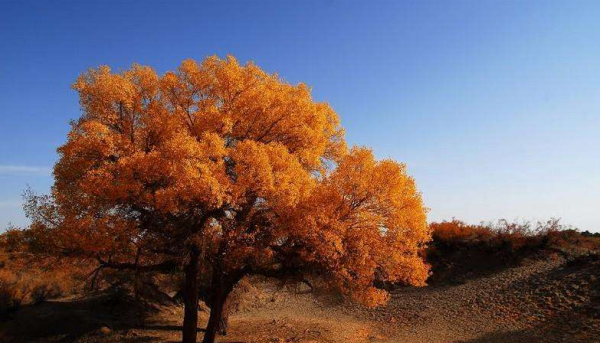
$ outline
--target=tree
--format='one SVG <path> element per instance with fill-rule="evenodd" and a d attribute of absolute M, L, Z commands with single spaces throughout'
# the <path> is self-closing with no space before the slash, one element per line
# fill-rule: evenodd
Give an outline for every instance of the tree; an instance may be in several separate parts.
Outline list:
<path fill-rule="evenodd" d="M 413 179 L 407 176 L 404 165 L 388 160 L 376 161 L 371 151 L 364 148 L 347 149 L 337 115 L 327 104 L 314 102 L 306 85 L 291 85 L 251 64 L 241 65 L 232 57 L 222 60 L 212 56 L 200 64 L 186 59 L 176 71 L 159 76 L 152 68 L 136 65 L 121 73 L 112 73 L 108 67 L 93 69 L 79 77 L 73 87 L 79 94 L 83 114 L 72 125 L 67 142 L 58 149 L 60 158 L 54 169 L 55 181 L 50 197 L 30 201 L 31 230 L 37 232 L 50 251 L 96 259 L 102 267 L 160 272 L 182 271 L 185 276 L 183 342 L 196 342 L 199 276 L 209 278 L 209 301 L 211 312 L 203 342 L 213 342 L 226 299 L 238 281 L 250 273 L 274 276 L 303 273 L 320 276 L 330 287 L 369 305 L 382 304 L 387 293 L 374 287 L 375 280 L 423 285 L 429 270 L 419 255 L 430 236 L 426 223 L 426 211 Z"/>

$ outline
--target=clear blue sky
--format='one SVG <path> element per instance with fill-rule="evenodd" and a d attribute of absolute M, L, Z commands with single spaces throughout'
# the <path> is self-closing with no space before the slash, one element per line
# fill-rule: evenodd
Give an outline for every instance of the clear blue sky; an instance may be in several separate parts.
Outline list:
<path fill-rule="evenodd" d="M 224 3 L 152 1 L 28 1 L 0 2 L 0 228 L 10 221 L 20 226 L 26 223 L 20 207 L 20 194 L 28 184 L 38 192 L 47 192 L 52 182 L 50 169 L 57 158 L 55 148 L 65 141 L 69 120 L 79 116 L 78 98 L 69 86 L 80 72 L 105 63 L 118 70 L 137 62 L 153 66 L 161 73 L 177 66 L 185 58 L 202 59 L 206 56 L 232 54 L 243 62 L 251 60 L 268 71 L 276 72 L 292 83 L 303 81 L 312 86 L 315 99 L 329 102 L 341 116 L 350 143 L 374 147 L 377 157 L 391 157 L 408 164 L 430 210 L 430 220 L 461 218 L 473 223 L 501 218 L 543 219 L 553 216 L 583 229 L 600 230 L 600 1 L 450 1 L 317 1 L 236 1 Z"/>

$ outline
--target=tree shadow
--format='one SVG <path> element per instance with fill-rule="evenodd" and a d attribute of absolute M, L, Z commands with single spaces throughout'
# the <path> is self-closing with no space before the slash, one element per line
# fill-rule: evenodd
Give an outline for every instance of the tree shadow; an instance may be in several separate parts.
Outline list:
<path fill-rule="evenodd" d="M 150 324 L 148 325 L 143 325 L 135 327 L 137 329 L 149 330 L 164 331 L 182 331 L 183 327 L 182 326 L 174 325 L 154 325 Z M 204 332 L 207 331 L 203 328 L 197 328 L 197 332 Z"/>
<path fill-rule="evenodd" d="M 553 343 L 558 342 L 583 343 L 600 342 L 600 321 L 595 314 L 588 312 L 589 304 L 560 312 L 545 321 L 526 329 L 507 331 L 496 331 L 471 340 L 461 340 L 453 343 L 504 343 L 508 342 L 513 343 Z"/>
<path fill-rule="evenodd" d="M 99 334 L 101 327 L 109 327 L 111 332 L 136 328 L 143 328 L 147 326 L 149 330 L 161 330 L 161 326 L 146 325 L 149 315 L 158 311 L 156 307 L 136 301 L 130 297 L 112 293 L 104 293 L 75 299 L 48 301 L 33 305 L 26 306 L 14 313 L 10 319 L 0 322 L 0 341 L 7 343 L 44 341 L 48 340 L 59 343 L 73 342 L 88 334 Z M 156 340 L 152 337 L 140 335 L 133 337 L 122 337 L 118 342 L 137 343 L 152 342 Z M 173 330 L 182 330 L 179 326 L 168 327 Z M 164 326 L 163 331 L 168 329 Z"/>

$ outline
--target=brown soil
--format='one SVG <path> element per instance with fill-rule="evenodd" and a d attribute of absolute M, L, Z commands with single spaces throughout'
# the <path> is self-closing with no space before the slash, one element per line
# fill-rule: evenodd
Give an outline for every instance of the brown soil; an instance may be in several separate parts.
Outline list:
<path fill-rule="evenodd" d="M 383 342 L 427 343 L 540 342 L 600 342 L 600 259 L 597 255 L 585 256 L 570 260 L 557 255 L 550 258 L 525 260 L 521 265 L 481 277 L 474 277 L 460 284 L 440 284 L 423 288 L 406 288 L 393 291 L 389 305 L 375 309 L 369 309 L 341 302 L 334 302 L 329 298 L 280 288 L 271 283 L 261 283 L 246 293 L 236 313 L 230 317 L 230 328 L 227 337 L 218 337 L 217 342 Z M 104 343 L 151 343 L 179 342 L 183 310 L 176 306 L 145 307 L 124 301 L 116 302 L 111 298 L 96 297 L 61 299 L 23 308 L 7 321 L 0 323 L 0 342 L 47 343 L 53 342 Z M 204 310 L 200 315 L 203 326 L 209 313 Z"/>

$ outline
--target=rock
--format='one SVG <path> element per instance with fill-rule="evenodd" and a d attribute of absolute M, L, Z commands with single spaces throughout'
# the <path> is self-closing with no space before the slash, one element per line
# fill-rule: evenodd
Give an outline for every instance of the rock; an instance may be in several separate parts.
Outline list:
<path fill-rule="evenodd" d="M 112 333 L 112 330 L 109 328 L 105 326 L 104 326 L 99 329 L 99 333 L 103 336 L 106 336 Z"/>
<path fill-rule="evenodd" d="M 383 340 L 384 338 L 383 336 L 376 334 L 370 334 L 368 337 L 368 339 L 372 341 L 375 340 Z"/>

